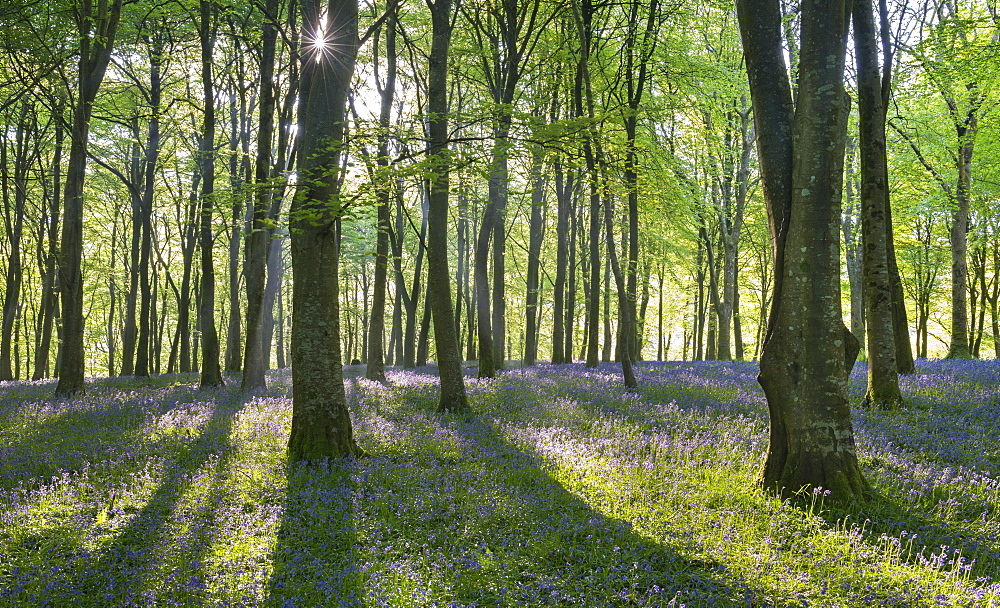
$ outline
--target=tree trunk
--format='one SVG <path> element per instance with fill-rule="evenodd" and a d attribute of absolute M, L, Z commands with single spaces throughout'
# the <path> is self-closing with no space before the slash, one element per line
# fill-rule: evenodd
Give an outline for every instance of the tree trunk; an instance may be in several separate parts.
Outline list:
<path fill-rule="evenodd" d="M 288 448 L 290 460 L 297 461 L 356 455 L 361 453 L 354 440 L 343 381 L 340 345 L 339 254 L 335 225 L 343 209 L 338 190 L 343 176 L 340 163 L 344 140 L 346 104 L 357 53 L 357 4 L 348 0 L 329 0 L 325 7 L 315 0 L 302 0 L 303 31 L 323 33 L 319 44 L 305 36 L 301 43 L 301 73 L 299 107 L 300 140 L 299 187 L 290 212 L 293 280 L 293 317 L 291 353 L 293 392 L 293 416 Z"/>
<path fill-rule="evenodd" d="M 497 365 L 494 357 L 497 350 L 494 345 L 493 317 L 491 313 L 489 280 L 488 271 L 490 247 L 490 242 L 494 234 L 493 229 L 496 213 L 496 203 L 491 200 L 486 204 L 476 242 L 474 274 L 474 286 L 476 293 L 477 317 L 477 335 L 479 344 L 478 353 L 478 378 L 495 378 Z"/>
<path fill-rule="evenodd" d="M 27 102 L 22 102 L 15 129 L 14 144 L 14 169 L 13 184 L 9 181 L 7 153 L 9 142 L 5 136 L 0 146 L 0 168 L 2 172 L 3 206 L 4 210 L 3 219 L 9 252 L 7 263 L 2 320 L 2 332 L 0 336 L 0 381 L 16 380 L 18 375 L 12 367 L 12 339 L 15 335 L 15 321 L 19 314 L 23 269 L 21 258 L 21 246 L 28 189 L 28 175 L 30 166 L 38 152 L 36 141 L 34 154 L 29 154 L 29 140 L 38 136 L 34 115 L 34 108 Z M 10 191 L 13 191 L 13 206 L 10 200 Z"/>
<path fill-rule="evenodd" d="M 56 261 L 58 256 L 59 213 L 61 205 L 61 166 L 65 132 L 62 120 L 56 120 L 52 172 L 52 186 L 47 213 L 44 209 L 39 235 L 39 246 L 41 247 L 43 231 L 47 244 L 41 275 L 41 292 L 39 309 L 38 338 L 35 354 L 32 380 L 39 380 L 48 375 L 50 352 L 53 324 L 58 308 L 58 293 Z M 61 119 L 63 112 L 63 103 L 60 98 L 53 102 L 53 113 Z"/>
<path fill-rule="evenodd" d="M 589 267 L 589 280 L 585 285 L 587 303 L 586 310 L 586 346 L 585 363 L 586 367 L 596 367 L 599 362 L 599 337 L 601 282 L 600 236 L 601 226 L 599 177 L 593 148 L 595 136 L 584 137 L 584 151 L 587 162 L 590 204 L 588 249 Z M 577 115 L 595 121 L 595 116 L 585 113 L 585 73 L 588 69 L 592 34 L 593 5 L 589 3 L 582 8 L 575 3 L 573 6 L 580 46 L 580 54 L 578 62 L 574 95 Z"/>
<path fill-rule="evenodd" d="M 553 330 L 551 363 L 556 364 L 568 362 L 565 356 L 565 321 L 564 316 L 565 306 L 564 293 L 567 277 L 567 259 L 570 223 L 572 187 L 566 184 L 566 177 L 563 171 L 561 161 L 557 158 L 554 164 L 555 183 L 557 203 L 556 237 L 557 241 L 555 281 L 553 287 Z"/>
<path fill-rule="evenodd" d="M 577 245 L 577 231 L 582 222 L 581 218 L 583 211 L 581 206 L 579 217 L 576 212 L 577 208 L 575 197 L 575 184 L 569 184 L 573 179 L 573 172 L 567 179 L 567 185 L 570 195 L 570 207 L 568 211 L 570 221 L 569 238 L 569 253 L 567 261 L 569 272 L 565 299 L 564 336 L 564 363 L 573 363 L 573 353 L 575 326 L 576 303 Z"/>
<path fill-rule="evenodd" d="M 199 228 L 199 241 L 201 256 L 200 299 L 198 320 L 201 333 L 202 361 L 200 379 L 200 387 L 222 386 L 224 382 L 220 367 L 220 348 L 215 319 L 215 274 L 213 256 L 213 233 L 212 220 L 215 204 L 214 182 L 215 178 L 215 110 L 212 59 L 215 37 L 214 26 L 214 0 L 200 0 L 200 13 L 199 36 L 201 47 L 201 73 L 205 106 L 204 121 L 201 143 L 201 206 Z"/>
<path fill-rule="evenodd" d="M 841 222 L 850 295 L 851 332 L 857 337 L 865 336 L 864 286 L 862 268 L 861 219 L 857 188 L 858 178 L 855 168 L 855 161 L 857 157 L 857 140 L 849 136 L 846 145 L 845 189 L 846 193 L 846 203 Z M 866 358 L 864 345 L 862 343 L 862 355 Z"/>
<path fill-rule="evenodd" d="M 862 212 L 862 260 L 864 283 L 865 316 L 867 328 L 868 384 L 864 400 L 865 404 L 891 409 L 902 405 L 895 358 L 896 348 L 893 324 L 892 292 L 888 264 L 888 246 L 886 236 L 890 230 L 885 213 L 889 196 L 885 128 L 885 110 L 882 104 L 882 92 L 875 27 L 870 0 L 853 0 L 853 23 L 858 82 L 861 181 L 860 200 Z"/>
<path fill-rule="evenodd" d="M 122 334 L 123 349 L 121 371 L 122 376 L 135 376 L 135 357 L 139 330 L 136 310 L 140 298 L 139 293 L 142 278 L 140 272 L 140 253 L 142 248 L 143 222 L 143 199 L 137 185 L 142 178 L 142 156 L 140 144 L 140 131 L 137 114 L 131 120 L 131 128 L 133 140 L 131 146 L 131 155 L 127 177 L 120 176 L 128 190 L 132 215 L 132 226 L 128 262 L 129 281 L 125 301 L 124 327 Z"/>
<path fill-rule="evenodd" d="M 259 78 L 260 89 L 258 137 L 254 173 L 256 185 L 251 230 L 247 244 L 247 256 L 245 264 L 245 275 L 247 299 L 246 310 L 246 339 L 243 358 L 244 370 L 241 382 L 241 391 L 246 392 L 267 387 L 265 376 L 269 361 L 264 355 L 270 351 L 264 345 L 265 329 L 265 293 L 269 276 L 267 271 L 270 256 L 273 252 L 267 221 L 272 204 L 271 175 L 271 150 L 274 127 L 275 100 L 273 79 L 276 48 L 278 0 L 267 0 L 264 7 L 261 59 Z"/>
<path fill-rule="evenodd" d="M 439 411 L 463 411 L 469 409 L 462 370 L 462 361 L 455 329 L 455 318 L 451 297 L 450 274 L 448 270 L 448 214 L 449 198 L 448 97 L 447 82 L 449 49 L 452 30 L 451 0 L 428 0 L 432 21 L 432 39 L 429 63 L 427 100 L 429 136 L 427 157 L 434 174 L 430 181 L 427 239 L 428 261 L 427 297 L 432 308 L 440 387 Z"/>
<path fill-rule="evenodd" d="M 971 165 L 974 149 L 974 133 L 976 129 L 975 113 L 970 111 L 970 123 L 961 124 L 956 126 L 959 144 L 957 163 L 958 177 L 951 217 L 950 235 L 951 253 L 951 338 L 947 359 L 972 359 L 969 340 L 968 291 L 967 235 L 969 224 L 969 211 L 971 187 Z"/>
<path fill-rule="evenodd" d="M 531 175 L 533 188 L 529 229 L 529 237 L 526 290 L 525 352 L 523 360 L 524 365 L 535 365 L 538 351 L 538 331 L 537 324 L 540 284 L 539 278 L 540 256 L 544 230 L 545 192 L 545 179 L 543 175 L 543 152 L 539 146 L 533 150 Z"/>
<path fill-rule="evenodd" d="M 55 393 L 60 396 L 71 396 L 83 390 L 86 361 L 84 344 L 83 278 L 82 274 L 84 185 L 86 174 L 88 136 L 93 102 L 104 77 L 114 43 L 122 7 L 122 0 L 111 0 L 110 4 L 101 2 L 96 13 L 82 15 L 78 22 L 80 38 L 78 90 L 71 128 L 71 146 L 66 175 L 61 257 L 59 262 L 62 311 L 62 341 L 59 360 L 59 380 Z"/>
<path fill-rule="evenodd" d="M 154 200 L 156 171 L 160 148 L 160 119 L 162 90 L 163 43 L 159 35 L 150 42 L 149 50 L 150 70 L 150 108 L 151 116 L 148 128 L 147 143 L 143 161 L 143 189 L 140 209 L 141 237 L 139 257 L 139 278 L 141 295 L 134 375 L 147 377 L 150 375 L 150 337 L 153 330 L 150 307 L 152 302 L 150 287 L 150 270 L 152 254 L 152 213 Z"/>
<path fill-rule="evenodd" d="M 380 108 L 377 164 L 381 173 L 376 190 L 378 200 L 377 213 L 377 235 L 371 321 L 368 334 L 366 377 L 371 380 L 384 382 L 386 378 L 384 368 L 384 343 L 389 241 L 389 232 L 391 228 L 391 181 L 387 173 L 389 165 L 389 128 L 396 83 L 396 28 L 395 1 L 388 8 L 389 14 L 386 25 L 386 52 L 387 70 L 385 81 L 381 86 L 381 103 Z"/>
<path fill-rule="evenodd" d="M 769 447 L 761 481 L 764 487 L 785 496 L 818 486 L 830 490 L 836 499 L 845 501 L 869 488 L 858 465 L 846 389 L 851 337 L 841 321 L 839 254 L 840 191 L 843 167 L 843 133 L 848 111 L 843 81 L 848 15 L 846 1 L 803 5 L 798 100 L 794 115 L 781 38 L 781 15 L 777 0 L 758 2 L 739 0 L 737 5 L 754 109 L 760 164 L 771 232 L 775 272 L 775 290 L 761 362 L 760 382 L 767 398 L 771 423 Z"/>

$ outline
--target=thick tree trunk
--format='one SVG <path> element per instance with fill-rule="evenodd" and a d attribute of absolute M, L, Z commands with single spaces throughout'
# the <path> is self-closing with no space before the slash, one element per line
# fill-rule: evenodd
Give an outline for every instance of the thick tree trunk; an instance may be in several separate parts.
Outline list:
<path fill-rule="evenodd" d="M 825 487 L 839 500 L 847 500 L 869 488 L 859 468 L 846 392 L 847 368 L 845 362 L 852 337 L 841 321 L 839 255 L 840 192 L 843 167 L 843 131 L 848 111 L 843 81 L 848 15 L 846 2 L 803 4 L 798 100 L 794 116 L 781 39 L 781 15 L 777 0 L 758 2 L 739 0 L 737 5 L 754 108 L 760 165 L 770 224 L 775 267 L 775 293 L 761 360 L 760 382 L 767 398 L 771 423 L 770 442 L 761 481 L 763 487 L 786 496 L 808 488 Z"/>
<path fill-rule="evenodd" d="M 300 144 L 299 187 L 290 212 L 293 280 L 293 318 L 291 354 L 293 390 L 293 416 L 288 448 L 289 458 L 294 461 L 358 455 L 360 450 L 354 441 L 343 381 L 340 345 L 339 254 L 335 225 L 342 209 L 339 193 L 346 103 L 357 52 L 357 4 L 349 0 L 331 0 L 323 4 L 314 0 L 303 0 L 301 7 L 305 32 L 323 32 L 321 45 L 305 38 L 301 44 L 301 89 L 299 103 Z"/>

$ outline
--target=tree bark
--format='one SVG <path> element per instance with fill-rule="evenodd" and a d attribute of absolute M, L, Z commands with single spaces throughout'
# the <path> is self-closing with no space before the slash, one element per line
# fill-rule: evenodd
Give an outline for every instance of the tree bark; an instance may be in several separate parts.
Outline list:
<path fill-rule="evenodd" d="M 200 13 L 199 36 L 201 47 L 201 72 L 204 104 L 204 123 L 201 142 L 201 207 L 198 231 L 201 257 L 200 296 L 198 321 L 201 333 L 202 361 L 200 379 L 200 387 L 216 387 L 224 384 L 219 361 L 220 348 L 215 319 L 215 274 L 213 256 L 213 233 L 212 220 L 215 204 L 214 182 L 215 178 L 215 110 L 213 77 L 214 19 L 214 0 L 200 0 Z"/>
<path fill-rule="evenodd" d="M 18 317 L 23 276 L 23 267 L 21 259 L 21 245 L 25 215 L 25 207 L 28 197 L 28 175 L 30 166 L 37 154 L 37 141 L 34 154 L 29 152 L 29 140 L 38 137 L 33 106 L 24 100 L 21 105 L 16 122 L 14 141 L 14 180 L 9 179 L 7 151 L 10 142 L 4 137 L 0 162 L 2 170 L 3 205 L 4 209 L 3 220 L 9 251 L 7 263 L 0 341 L 0 381 L 15 380 L 19 376 L 12 365 L 12 340 L 15 336 L 15 321 Z M 13 206 L 9 198 L 13 190 Z"/>
<path fill-rule="evenodd" d="M 83 391 L 86 360 L 84 344 L 83 278 L 82 274 L 84 185 L 86 174 L 88 136 L 93 102 L 104 77 L 113 47 L 121 14 L 122 0 L 99 0 L 96 12 L 87 11 L 79 15 L 78 25 L 80 37 L 79 68 L 76 104 L 74 108 L 71 130 L 71 146 L 66 175 L 63 228 L 61 244 L 61 258 L 59 264 L 62 312 L 62 343 L 59 361 L 59 380 L 55 393 L 60 396 L 70 396 Z M 88 1 L 84 7 L 91 8 Z"/>
<path fill-rule="evenodd" d="M 299 108 L 300 139 L 299 186 L 290 213 L 293 283 L 293 317 L 291 354 L 293 393 L 292 427 L 288 447 L 289 458 L 294 461 L 315 461 L 323 458 L 359 455 L 360 451 L 354 440 L 343 381 L 340 342 L 340 323 L 338 249 L 336 223 L 344 208 L 339 195 L 347 97 L 354 70 L 357 48 L 358 7 L 352 0 L 329 0 L 323 4 L 315 0 L 302 0 L 303 32 L 313 32 L 312 36 L 304 35 L 300 45 L 301 69 Z"/>
<path fill-rule="evenodd" d="M 543 175 L 543 153 L 540 147 L 536 147 L 533 151 L 531 174 L 532 186 L 532 197 L 529 227 L 529 239 L 526 286 L 525 354 L 523 360 L 524 365 L 532 365 L 536 363 L 538 348 L 538 332 L 537 323 L 540 287 L 539 280 L 540 254 L 544 231 L 545 189 L 545 179 Z"/>
<path fill-rule="evenodd" d="M 450 274 L 448 270 L 448 217 L 449 195 L 448 104 L 447 80 L 449 51 L 452 29 L 451 0 L 428 0 L 432 21 L 432 40 L 429 61 L 427 109 L 429 138 L 427 156 L 433 175 L 430 180 L 427 238 L 428 262 L 427 296 L 432 309 L 440 388 L 439 411 L 464 411 L 469 409 L 462 370 L 462 361 L 455 328 L 455 318 L 451 297 Z"/>
<path fill-rule="evenodd" d="M 387 173 L 389 165 L 389 135 L 390 117 L 395 96 L 397 63 L 396 40 L 396 4 L 393 0 L 387 10 L 389 14 L 386 25 L 386 52 L 387 70 L 384 82 L 381 86 L 377 165 L 381 174 L 376 188 L 377 196 L 377 235 L 371 321 L 369 329 L 366 376 L 370 380 L 385 382 L 384 344 L 389 241 L 389 232 L 391 228 L 391 179 Z"/>
<path fill-rule="evenodd" d="M 885 128 L 885 109 L 882 104 L 882 85 L 871 0 L 853 0 L 853 25 L 858 87 L 861 182 L 860 199 L 862 214 L 862 258 L 868 361 L 868 384 L 864 400 L 865 404 L 890 409 L 899 407 L 903 404 L 898 382 L 891 285 L 889 269 L 887 235 L 890 231 L 885 212 L 889 196 Z"/>
<path fill-rule="evenodd" d="M 141 297 L 134 372 L 136 376 L 148 377 L 150 373 L 150 338 L 154 328 L 151 321 L 151 310 L 152 298 L 150 286 L 151 278 L 150 274 L 152 258 L 152 213 L 154 200 L 156 171 L 160 148 L 160 119 L 162 92 L 162 71 L 164 60 L 164 44 L 158 33 L 152 40 L 148 40 L 150 67 L 150 108 L 151 116 L 148 128 L 147 143 L 143 161 L 143 188 L 140 209 L 141 233 L 139 260 L 139 277 Z"/>
<path fill-rule="evenodd" d="M 555 281 L 553 287 L 553 329 L 551 363 L 556 364 L 568 362 L 565 356 L 565 325 L 564 312 L 566 308 L 564 291 L 567 279 L 567 261 L 570 235 L 571 207 L 572 186 L 566 184 L 567 177 L 563 170 L 561 161 L 557 158 L 554 163 L 557 212 L 556 231 L 557 248 L 556 253 L 556 268 Z"/>
<path fill-rule="evenodd" d="M 848 16 L 846 2 L 805 2 L 802 7 L 802 28 L 798 99 L 794 115 L 781 38 L 781 15 L 777 0 L 762 2 L 739 0 L 737 6 L 754 109 L 760 165 L 771 231 L 775 274 L 775 292 L 762 356 L 759 380 L 767 398 L 771 424 L 769 448 L 760 483 L 766 488 L 785 496 L 818 486 L 830 490 L 836 499 L 847 500 L 869 488 L 859 468 L 846 392 L 848 350 L 852 337 L 841 320 L 839 257 L 840 192 L 843 167 L 843 131 L 848 111 L 843 83 Z"/>
<path fill-rule="evenodd" d="M 42 268 L 41 277 L 41 296 L 39 308 L 38 341 L 35 352 L 32 380 L 38 380 L 48 375 L 53 324 L 58 308 L 57 262 L 58 254 L 59 213 L 61 205 L 61 164 L 65 138 L 62 117 L 64 106 L 62 99 L 55 99 L 52 105 L 53 113 L 60 119 L 56 121 L 52 171 L 52 187 L 47 212 L 43 212 L 39 235 L 39 246 L 41 247 L 43 231 L 47 245 L 47 251 L 39 256 L 45 259 L 39 263 Z"/>
<path fill-rule="evenodd" d="M 264 302 L 268 275 L 267 271 L 269 256 L 272 252 L 271 239 L 272 232 L 266 224 L 272 204 L 271 171 L 271 150 L 274 127 L 275 97 L 273 80 L 276 48 L 278 0 L 268 0 L 265 4 L 262 31 L 261 61 L 259 75 L 260 91 L 258 137 L 254 171 L 255 188 L 251 232 L 248 239 L 245 275 L 247 299 L 246 310 L 246 339 L 243 358 L 244 368 L 240 391 L 247 392 L 267 387 L 265 376 L 269 361 L 265 357 L 264 337 L 266 333 L 264 326 L 265 314 Z"/>

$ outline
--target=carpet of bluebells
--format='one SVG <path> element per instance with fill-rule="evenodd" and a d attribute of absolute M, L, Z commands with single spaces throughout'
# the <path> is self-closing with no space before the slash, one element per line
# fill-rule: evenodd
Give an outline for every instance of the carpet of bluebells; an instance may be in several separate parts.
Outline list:
<path fill-rule="evenodd" d="M 766 447 L 766 408 L 753 364 L 643 363 L 637 369 L 639 393 L 623 392 L 618 369 L 609 363 L 591 371 L 577 365 L 513 368 L 490 381 L 468 378 L 471 414 L 437 414 L 434 371 L 392 371 L 386 384 L 366 381 L 353 366 L 347 381 L 355 432 L 366 458 L 291 466 L 284 458 L 291 410 L 289 373 L 273 373 L 267 390 L 245 398 L 233 387 L 198 391 L 194 376 L 161 376 L 148 381 L 94 380 L 82 398 L 53 400 L 53 383 L 7 383 L 0 387 L 0 606 L 401 606 L 747 606 L 1000 606 L 1000 363 L 980 362 L 919 362 L 917 374 L 901 380 L 908 406 L 900 411 L 854 410 L 863 468 L 875 491 L 864 502 L 833 504 L 821 488 L 785 502 L 757 490 L 754 482 Z M 851 379 L 852 402 L 860 402 L 865 370 L 859 365 Z"/>

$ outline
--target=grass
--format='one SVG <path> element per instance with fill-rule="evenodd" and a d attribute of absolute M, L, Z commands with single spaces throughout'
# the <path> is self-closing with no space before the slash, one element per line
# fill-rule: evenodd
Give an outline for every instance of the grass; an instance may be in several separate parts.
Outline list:
<path fill-rule="evenodd" d="M 820 490 L 794 503 L 763 494 L 753 485 L 766 443 L 766 410 L 752 364 L 649 363 L 638 366 L 639 394 L 623 394 L 616 367 L 542 366 L 507 371 L 494 381 L 467 380 L 472 414 L 436 414 L 436 378 L 428 372 L 393 371 L 385 385 L 351 376 L 348 385 L 356 436 L 369 458 L 307 466 L 286 463 L 284 456 L 291 410 L 288 373 L 273 374 L 268 390 L 243 399 L 232 387 L 201 392 L 194 376 L 163 376 L 142 382 L 121 379 L 94 381 L 80 399 L 51 400 L 52 383 L 7 383 L 0 398 L 0 606 L 808 606 L 1000 606 L 1000 429 L 1000 366 L 993 362 L 920 362 L 917 374 L 902 381 L 908 408 L 898 412 L 858 410 L 854 414 L 863 467 L 876 491 L 864 502 L 834 507 Z M 851 381 L 852 401 L 860 401 L 865 370 L 857 369 Z"/>

